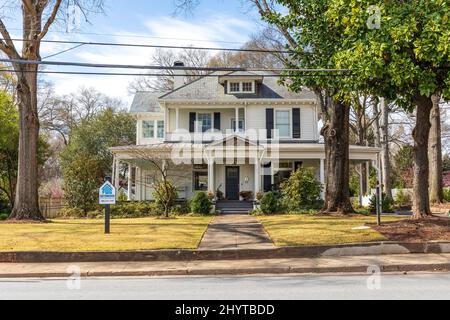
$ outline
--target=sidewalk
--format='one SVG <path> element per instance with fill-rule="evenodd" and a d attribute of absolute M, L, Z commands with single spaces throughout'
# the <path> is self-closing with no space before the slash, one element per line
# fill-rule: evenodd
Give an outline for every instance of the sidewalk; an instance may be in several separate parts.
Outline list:
<path fill-rule="evenodd" d="M 271 249 L 275 247 L 261 223 L 254 217 L 249 215 L 233 214 L 217 216 L 209 226 L 204 236 L 199 248 L 201 250 L 212 250 L 235 249 Z"/>
<path fill-rule="evenodd" d="M 366 273 L 369 266 L 379 266 L 382 272 L 439 271 L 450 271 L 450 254 L 407 254 L 405 255 L 396 255 L 352 257 L 278 259 L 246 260 L 232 261 L 228 260 L 220 261 L 205 261 L 141 262 L 73 263 L 63 263 L 19 264 L 4 263 L 0 264 L 0 278 L 56 278 L 72 276 L 74 271 L 79 268 L 81 277 L 105 277 L 114 276 L 118 277 L 137 276 L 196 276 L 268 274 L 336 273 L 352 272 L 357 273 Z"/>

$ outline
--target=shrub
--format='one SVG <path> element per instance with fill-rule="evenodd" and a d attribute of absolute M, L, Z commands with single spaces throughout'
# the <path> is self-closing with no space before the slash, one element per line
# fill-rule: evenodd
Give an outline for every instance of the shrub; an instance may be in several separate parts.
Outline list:
<path fill-rule="evenodd" d="M 317 180 L 315 175 L 312 170 L 305 168 L 300 168 L 292 174 L 290 178 L 281 184 L 281 193 L 287 208 L 290 211 L 296 211 L 310 208 L 316 206 L 320 199 L 320 194 L 322 190 L 321 183 Z"/>
<path fill-rule="evenodd" d="M 382 209 L 383 213 L 390 213 L 394 212 L 393 210 L 394 200 L 386 195 L 384 192 L 383 194 Z M 369 205 L 370 210 L 372 213 L 376 213 L 376 195 L 373 195 L 370 201 L 370 207 Z"/>
<path fill-rule="evenodd" d="M 163 212 L 156 203 L 146 202 L 131 202 L 127 203 L 121 203 L 112 207 L 111 214 L 113 218 L 136 218 L 145 217 L 153 215 L 159 215 Z"/>
<path fill-rule="evenodd" d="M 450 202 L 450 188 L 444 188 L 444 199 L 446 202 Z"/>
<path fill-rule="evenodd" d="M 79 219 L 85 217 L 86 217 L 86 213 L 81 209 L 77 208 L 65 208 L 60 211 L 60 215 L 62 218 L 75 219 Z"/>
<path fill-rule="evenodd" d="M 178 196 L 177 188 L 175 186 L 172 182 L 166 179 L 161 179 L 155 183 L 154 188 L 153 196 L 157 205 L 161 208 L 165 216 L 168 217 L 171 210 Z"/>
<path fill-rule="evenodd" d="M 9 218 L 9 214 L 7 213 L 0 213 L 0 221 L 4 221 L 8 219 Z"/>
<path fill-rule="evenodd" d="M 260 211 L 264 214 L 272 214 L 278 211 L 279 205 L 279 197 L 275 194 L 272 192 L 270 192 L 265 194 L 261 200 L 260 207 Z"/>
<path fill-rule="evenodd" d="M 400 188 L 396 195 L 395 200 L 395 204 L 400 207 L 404 207 L 411 206 L 412 204 L 412 199 L 411 194 L 407 192 Z"/>
<path fill-rule="evenodd" d="M 191 201 L 190 206 L 192 213 L 199 214 L 210 214 L 211 210 L 212 204 L 208 197 L 205 193 L 201 192 L 198 192 Z"/>
<path fill-rule="evenodd" d="M 185 215 L 191 213 L 191 205 L 189 201 L 185 201 L 181 202 L 178 202 L 174 205 L 172 209 L 172 213 L 176 215 Z"/>

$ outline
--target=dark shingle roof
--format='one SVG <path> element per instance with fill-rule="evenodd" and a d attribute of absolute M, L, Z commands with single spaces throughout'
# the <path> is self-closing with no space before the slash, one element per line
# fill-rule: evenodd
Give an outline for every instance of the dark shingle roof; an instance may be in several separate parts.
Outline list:
<path fill-rule="evenodd" d="M 268 72 L 235 72 L 231 73 L 221 72 L 216 72 L 207 77 L 203 77 L 167 93 L 159 92 L 137 92 L 130 108 L 130 113 L 153 112 L 160 113 L 162 110 L 158 100 L 215 100 L 230 101 L 244 99 L 316 99 L 315 93 L 307 89 L 297 93 L 289 91 L 287 87 L 278 84 L 279 77 L 263 77 L 263 81 L 258 83 L 257 92 L 254 94 L 225 94 L 224 85 L 219 82 L 221 76 L 231 77 L 243 77 L 243 76 L 259 78 Z"/>
<path fill-rule="evenodd" d="M 241 73 L 228 73 L 218 72 L 207 77 L 203 77 L 164 95 L 160 97 L 163 100 L 220 100 L 228 100 L 226 101 L 244 99 L 316 99 L 315 94 L 311 91 L 306 89 L 298 93 L 290 92 L 287 87 L 278 84 L 279 77 L 263 77 L 263 81 L 259 84 L 258 89 L 256 94 L 225 94 L 223 85 L 219 83 L 219 78 L 222 76 L 245 76 Z M 244 75 L 250 77 L 253 75 L 257 77 L 268 73 L 266 72 L 253 72 L 249 74 Z"/>

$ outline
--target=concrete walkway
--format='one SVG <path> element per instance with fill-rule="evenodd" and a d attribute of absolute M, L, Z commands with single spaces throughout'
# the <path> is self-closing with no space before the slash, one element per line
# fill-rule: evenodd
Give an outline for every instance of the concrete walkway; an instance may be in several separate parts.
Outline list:
<path fill-rule="evenodd" d="M 285 259 L 232 260 L 208 261 L 178 261 L 166 262 L 162 261 L 150 262 L 110 262 L 88 263 L 38 263 L 22 264 L 0 263 L 0 278 L 62 278 L 79 274 L 83 277 L 102 277 L 153 276 L 224 275 L 265 274 L 280 274 L 329 273 L 342 273 L 346 272 L 367 273 L 369 267 L 375 266 L 383 272 L 438 271 L 450 271 L 450 254 L 407 254 L 405 255 L 397 255 L 350 257 L 307 258 Z"/>
<path fill-rule="evenodd" d="M 201 242 L 199 249 L 204 250 L 238 249 L 267 249 L 274 248 L 274 244 L 260 222 L 254 216 L 240 214 L 218 215 L 210 225 Z"/>

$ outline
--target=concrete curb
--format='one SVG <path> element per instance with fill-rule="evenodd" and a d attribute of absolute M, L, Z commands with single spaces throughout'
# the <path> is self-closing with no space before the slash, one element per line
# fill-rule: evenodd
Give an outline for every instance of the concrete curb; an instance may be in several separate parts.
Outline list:
<path fill-rule="evenodd" d="M 318 274 L 341 273 L 367 273 L 369 265 L 362 265 L 360 266 L 336 267 L 321 267 L 317 268 L 309 267 L 265 267 L 243 268 L 222 268 L 200 269 L 191 268 L 174 270 L 165 270 L 133 271 L 131 270 L 117 271 L 81 272 L 81 278 L 104 277 L 150 277 L 173 276 L 220 276 L 270 274 L 282 275 L 283 274 Z M 444 263 L 442 264 L 423 264 L 401 265 L 385 265 L 381 266 L 381 272 L 446 272 L 450 271 L 450 263 Z M 25 273 L 5 274 L 0 274 L 0 278 L 6 279 L 21 278 L 67 278 L 69 274 L 58 272 L 47 272 Z"/>
<path fill-rule="evenodd" d="M 112 252 L 0 252 L 0 263 L 51 263 L 74 262 L 135 262 L 158 261 L 187 261 L 210 260 L 240 260 L 263 259 L 294 258 L 307 258 L 374 255 L 403 254 L 430 253 L 450 253 L 450 242 L 407 243 L 395 242 L 379 242 L 374 243 L 336 245 L 314 246 L 286 247 L 270 249 L 244 249 L 222 250 L 164 250 L 142 251 Z"/>

